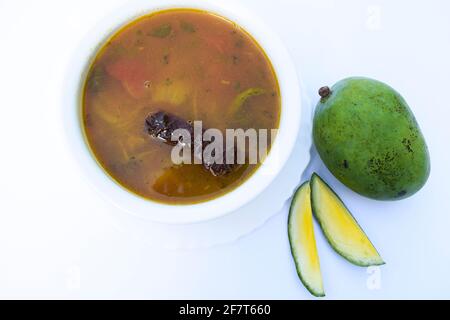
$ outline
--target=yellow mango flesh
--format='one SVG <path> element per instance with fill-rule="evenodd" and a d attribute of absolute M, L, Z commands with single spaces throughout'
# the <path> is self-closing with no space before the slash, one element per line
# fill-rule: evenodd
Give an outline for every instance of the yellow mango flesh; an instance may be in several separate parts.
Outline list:
<path fill-rule="evenodd" d="M 311 293 L 317 296 L 324 296 L 323 283 L 320 268 L 320 264 L 316 244 L 313 226 L 313 221 L 310 197 L 310 187 L 308 182 L 300 188 L 295 197 L 290 211 L 289 228 L 289 236 L 293 255 L 296 262 L 297 271 L 301 280 Z"/>
<path fill-rule="evenodd" d="M 345 258 L 353 263 L 361 266 L 380 265 L 384 263 L 377 251 L 357 222 L 342 202 L 330 188 L 317 176 L 313 178 L 312 186 L 314 213 L 318 220 L 326 237 L 334 249 Z"/>

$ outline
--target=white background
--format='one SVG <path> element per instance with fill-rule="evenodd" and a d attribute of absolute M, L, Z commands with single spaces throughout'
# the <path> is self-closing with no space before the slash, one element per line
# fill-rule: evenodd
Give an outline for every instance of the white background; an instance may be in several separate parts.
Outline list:
<path fill-rule="evenodd" d="M 60 96 L 69 58 L 81 40 L 97 21 L 127 2 L 123 0 L 32 1 L 0 0 L 0 298 L 183 298 L 306 299 L 311 298 L 297 278 L 290 254 L 286 231 L 286 210 L 277 215 L 261 228 L 236 242 L 218 247 L 191 251 L 168 251 L 148 246 L 132 235 L 118 231 L 108 218 L 111 205 L 98 197 L 81 177 L 79 170 L 66 147 L 60 119 Z M 291 53 L 305 83 L 306 89 L 315 102 L 317 87 L 332 84 L 343 77 L 361 75 L 377 78 L 390 84 L 403 94 L 413 110 L 425 136 L 431 153 L 432 172 L 427 185 L 412 198 L 396 202 L 378 202 L 358 196 L 336 181 L 317 160 L 314 167 L 340 194 L 381 253 L 387 264 L 370 276 L 373 271 L 352 266 L 331 250 L 318 230 L 316 232 L 327 298 L 450 298 L 450 154 L 449 150 L 450 130 L 450 25 L 448 1 L 335 1 L 331 0 L 279 1 L 246 0 L 240 2 L 259 16 L 280 35 Z"/>

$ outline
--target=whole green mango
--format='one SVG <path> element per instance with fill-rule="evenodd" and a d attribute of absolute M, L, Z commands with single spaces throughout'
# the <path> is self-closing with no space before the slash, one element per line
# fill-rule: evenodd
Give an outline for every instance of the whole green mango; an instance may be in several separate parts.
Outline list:
<path fill-rule="evenodd" d="M 420 189 L 426 183 L 430 170 L 430 162 L 428 150 L 426 143 L 414 116 L 404 99 L 393 88 L 379 81 L 367 78 L 357 77 L 351 77 L 340 81 L 330 88 L 324 87 L 319 90 L 321 97 L 315 111 L 313 127 L 313 136 L 315 145 L 320 156 L 330 171 L 344 184 L 359 194 L 375 199 L 384 200 L 394 200 L 409 197 Z"/>

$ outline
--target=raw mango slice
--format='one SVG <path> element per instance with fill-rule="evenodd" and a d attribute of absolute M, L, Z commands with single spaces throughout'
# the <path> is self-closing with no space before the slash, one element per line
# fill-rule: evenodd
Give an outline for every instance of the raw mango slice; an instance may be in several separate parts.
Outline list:
<path fill-rule="evenodd" d="M 366 267 L 364 266 L 382 265 L 384 262 L 377 251 L 355 219 L 340 199 L 334 192 L 317 174 L 313 174 L 310 182 L 311 190 L 311 201 L 313 213 L 320 225 L 325 236 L 332 247 L 335 251 L 350 262 L 356 265 Z"/>
<path fill-rule="evenodd" d="M 321 297 L 325 296 L 319 260 L 314 233 L 313 224 L 313 220 L 310 197 L 310 189 L 309 182 L 305 182 L 298 189 L 294 195 L 289 212 L 288 227 L 288 232 L 291 250 L 299 277 L 302 282 L 305 286 L 314 296 Z"/>
<path fill-rule="evenodd" d="M 257 96 L 261 95 L 265 93 L 265 90 L 261 88 L 250 88 L 242 92 L 234 99 L 230 108 L 230 114 L 233 114 L 237 112 L 244 104 L 250 97 Z"/>

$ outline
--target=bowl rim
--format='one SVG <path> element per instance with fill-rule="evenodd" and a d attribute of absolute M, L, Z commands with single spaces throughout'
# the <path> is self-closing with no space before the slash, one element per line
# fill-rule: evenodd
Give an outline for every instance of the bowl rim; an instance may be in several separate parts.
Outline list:
<path fill-rule="evenodd" d="M 102 196 L 124 211 L 138 217 L 160 223 L 177 224 L 197 223 L 218 218 L 238 209 L 251 201 L 271 184 L 288 159 L 294 147 L 300 125 L 302 104 L 300 96 L 300 84 L 295 70 L 295 66 L 286 48 L 276 33 L 271 30 L 264 22 L 245 8 L 235 3 L 229 2 L 216 3 L 210 0 L 155 0 L 151 2 L 143 0 L 134 0 L 108 14 L 95 25 L 80 43 L 69 64 L 63 96 L 62 114 L 69 146 L 85 177 Z M 104 42 L 124 26 L 139 17 L 167 9 L 197 9 L 217 14 L 239 25 L 257 41 L 271 62 L 277 77 L 281 95 L 281 112 L 278 133 L 267 157 L 257 170 L 239 186 L 227 193 L 211 200 L 194 204 L 166 204 L 146 199 L 130 191 L 115 181 L 98 163 L 85 138 L 81 118 L 81 97 L 86 76 L 90 65 Z"/>

